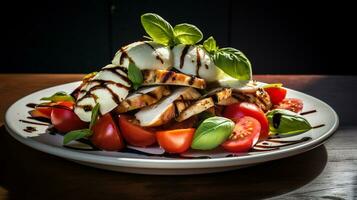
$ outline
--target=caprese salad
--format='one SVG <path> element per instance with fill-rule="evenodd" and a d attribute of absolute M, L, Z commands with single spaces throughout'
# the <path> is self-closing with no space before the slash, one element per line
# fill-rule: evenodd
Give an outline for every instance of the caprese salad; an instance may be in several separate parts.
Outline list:
<path fill-rule="evenodd" d="M 261 86 L 252 80 L 251 64 L 245 55 L 239 50 L 229 47 L 219 48 L 213 36 L 200 43 L 203 38 L 202 32 L 195 26 L 187 23 L 179 24 L 174 27 L 157 14 L 148 13 L 141 16 L 141 22 L 147 34 L 145 41 L 137 41 L 119 49 L 111 63 L 96 72 L 91 73 L 85 76 L 78 87 L 70 94 L 63 92 L 58 92 L 49 97 L 42 98 L 42 102 L 29 112 L 33 118 L 48 118 L 57 132 L 63 134 L 63 144 L 67 144 L 75 140 L 86 139 L 99 149 L 110 151 L 120 151 L 127 145 L 140 147 L 159 146 L 169 153 L 181 153 L 190 149 L 203 150 L 210 150 L 221 147 L 227 151 L 236 153 L 249 151 L 259 141 L 274 136 L 286 136 L 298 134 L 307 131 L 312 128 L 308 121 L 298 114 L 303 109 L 303 103 L 300 99 L 286 98 L 287 90 L 280 84 L 272 84 Z"/>

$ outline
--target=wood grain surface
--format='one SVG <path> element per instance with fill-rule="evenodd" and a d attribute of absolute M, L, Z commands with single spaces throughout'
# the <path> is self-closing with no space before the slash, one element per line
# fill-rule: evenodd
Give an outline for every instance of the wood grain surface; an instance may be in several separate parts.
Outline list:
<path fill-rule="evenodd" d="M 201 175 L 177 176 L 159 176 L 130 174 L 107 171 L 84 166 L 34 150 L 18 142 L 7 133 L 3 125 L 5 111 L 12 103 L 23 96 L 47 87 L 78 80 L 84 75 L 78 74 L 0 74 L 0 124 L 0 199 L 203 199 L 262 199 L 266 198 L 277 199 L 357 199 L 357 125 L 355 115 L 357 104 L 355 91 L 357 91 L 357 77 L 351 76 L 268 75 L 255 76 L 255 79 L 270 83 L 281 82 L 290 88 L 300 90 L 323 100 L 332 106 L 337 112 L 340 118 L 340 126 L 336 133 L 324 144 L 310 151 L 299 155 L 229 172 Z"/>

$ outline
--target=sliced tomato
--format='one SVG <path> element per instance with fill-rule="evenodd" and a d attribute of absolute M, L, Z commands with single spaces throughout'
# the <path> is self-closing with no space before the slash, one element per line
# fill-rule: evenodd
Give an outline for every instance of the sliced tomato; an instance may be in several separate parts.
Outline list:
<path fill-rule="evenodd" d="M 237 122 L 241 118 L 245 116 L 249 116 L 254 118 L 258 120 L 260 122 L 261 128 L 260 139 L 265 139 L 268 137 L 269 133 L 269 123 L 267 118 L 264 112 L 256 105 L 252 103 L 244 102 L 240 103 L 238 103 L 230 105 L 225 108 L 223 116 Z"/>
<path fill-rule="evenodd" d="M 278 105 L 274 108 L 289 110 L 298 113 L 302 111 L 303 107 L 303 101 L 299 99 L 295 98 L 286 98 Z"/>
<path fill-rule="evenodd" d="M 51 114 L 54 106 L 55 107 L 61 108 L 63 106 L 65 109 L 70 108 L 68 109 L 73 109 L 73 102 L 69 102 L 65 101 L 64 102 L 48 103 L 44 103 L 37 106 L 32 110 L 29 112 L 32 117 L 39 118 L 44 118 L 51 119 Z"/>
<path fill-rule="evenodd" d="M 156 138 L 155 134 L 153 130 L 147 129 L 135 123 L 135 119 L 131 117 L 124 115 L 120 115 L 119 118 L 119 124 L 122 135 L 127 143 L 134 146 L 144 147 L 149 146 L 155 143 L 156 142 Z"/>
<path fill-rule="evenodd" d="M 164 131 L 160 131 L 156 132 L 156 134 L 157 140 L 159 144 L 166 152 L 173 153 L 180 153 L 184 152 L 188 150 L 192 142 L 193 137 L 195 130 L 194 128 L 189 128 L 187 129 L 180 129 Z"/>
<path fill-rule="evenodd" d="M 96 122 L 92 128 L 93 134 L 90 138 L 90 139 L 95 146 L 101 149 L 108 151 L 118 151 L 124 148 L 125 146 L 124 142 L 118 128 L 109 112 L 99 118 Z"/>
<path fill-rule="evenodd" d="M 54 106 L 52 106 L 51 118 L 51 122 L 58 131 L 62 133 L 66 133 L 70 131 L 75 130 L 86 128 L 88 125 L 88 123 L 84 122 L 81 120 L 79 118 L 73 111 L 70 107 L 70 103 L 66 102 L 60 102 L 62 103 L 58 103 Z M 72 105 L 73 107 L 73 102 Z"/>
<path fill-rule="evenodd" d="M 51 115 L 52 109 L 51 107 L 37 107 L 39 108 L 35 108 L 35 109 L 30 111 L 29 114 L 32 116 L 30 117 L 39 118 L 44 118 L 51 119 Z"/>
<path fill-rule="evenodd" d="M 277 104 L 281 103 L 286 96 L 287 90 L 281 87 L 278 86 L 280 85 L 275 85 L 277 86 L 273 86 L 264 88 L 265 91 L 269 94 L 270 98 L 271 101 L 273 105 L 277 105 Z"/>
<path fill-rule="evenodd" d="M 259 138 L 261 126 L 259 122 L 254 118 L 252 117 L 246 116 L 244 117 L 239 119 L 238 123 L 236 124 L 232 134 L 229 139 L 222 144 L 222 147 L 226 150 L 232 152 L 238 153 L 245 152 L 249 151 L 257 142 Z"/>

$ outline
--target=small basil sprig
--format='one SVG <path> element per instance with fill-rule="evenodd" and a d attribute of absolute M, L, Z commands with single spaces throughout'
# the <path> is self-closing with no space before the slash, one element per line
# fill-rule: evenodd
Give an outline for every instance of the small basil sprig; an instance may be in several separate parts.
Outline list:
<path fill-rule="evenodd" d="M 152 39 L 156 42 L 161 44 L 170 46 L 174 44 L 174 32 L 172 26 L 165 20 L 160 16 L 156 14 L 152 13 L 146 13 L 141 16 L 141 22 L 145 30 Z"/>
<path fill-rule="evenodd" d="M 312 129 L 312 127 L 308 121 L 305 118 L 298 114 L 294 112 L 288 110 L 280 109 L 276 109 L 267 113 L 266 115 L 268 119 L 270 132 L 274 135 L 278 134 L 280 136 L 289 136 L 301 133 L 303 133 Z"/>
<path fill-rule="evenodd" d="M 223 48 L 218 48 L 215 39 L 211 36 L 203 42 L 203 46 L 206 51 L 209 52 L 216 66 L 220 68 L 222 70 L 227 74 L 232 77 L 239 80 L 250 80 L 252 77 L 252 71 L 251 64 L 247 57 L 240 51 L 234 48 L 229 47 Z"/>
<path fill-rule="evenodd" d="M 175 41 L 176 44 L 181 44 L 192 45 L 197 43 L 201 41 L 203 37 L 203 35 L 201 31 L 195 26 L 191 24 L 183 23 L 184 24 L 179 24 L 174 27 L 174 31 Z"/>
<path fill-rule="evenodd" d="M 211 117 L 204 120 L 199 126 L 195 132 L 193 140 L 191 146 L 192 149 L 205 150 L 210 150 L 215 148 L 228 139 L 228 138 L 231 134 L 235 125 L 233 121 L 229 119 L 223 117 L 219 117 L 215 116 L 216 117 Z"/>
<path fill-rule="evenodd" d="M 210 37 L 203 42 L 203 46 L 206 51 L 212 54 L 216 52 L 218 49 L 218 47 L 214 38 L 212 36 Z"/>
<path fill-rule="evenodd" d="M 77 130 L 71 131 L 65 134 L 64 138 L 63 139 L 63 143 L 64 145 L 69 143 L 70 142 L 74 140 L 77 140 L 83 138 L 88 137 L 92 135 L 92 131 L 89 129 L 79 129 L 81 130 Z"/>
<path fill-rule="evenodd" d="M 145 30 L 152 40 L 163 45 L 172 46 L 176 44 L 181 44 L 192 45 L 197 43 L 202 40 L 203 36 L 202 32 L 195 26 L 191 24 L 183 23 L 177 25 L 173 28 L 169 22 L 168 22 L 160 16 L 156 14 L 152 13 L 146 13 L 141 16 L 141 22 Z"/>
<path fill-rule="evenodd" d="M 236 49 L 229 47 L 225 47 L 227 48 L 222 48 L 217 50 L 214 54 L 213 56 L 213 60 L 216 66 L 223 70 L 225 73 L 232 77 L 236 79 L 243 80 L 250 80 L 252 77 L 252 73 L 251 64 L 245 55 L 240 51 Z"/>
<path fill-rule="evenodd" d="M 66 92 L 60 91 L 62 92 L 58 92 L 49 97 L 44 97 L 39 100 L 41 100 L 55 102 L 66 101 L 70 101 L 74 102 L 74 98 L 70 95 L 69 96 Z"/>
<path fill-rule="evenodd" d="M 79 139 L 88 137 L 92 135 L 93 133 L 93 131 L 91 130 L 97 119 L 99 115 L 99 104 L 97 103 L 92 110 L 91 121 L 88 129 L 84 129 L 76 130 L 71 131 L 65 134 L 63 138 L 63 144 L 65 145 L 74 140 L 78 140 Z"/>
<path fill-rule="evenodd" d="M 97 103 L 92 110 L 91 117 L 91 121 L 89 127 L 89 129 L 92 129 L 93 125 L 95 124 L 98 118 L 99 114 L 99 104 Z"/>
<path fill-rule="evenodd" d="M 141 71 L 134 63 L 130 62 L 128 68 L 128 77 L 131 82 L 132 82 L 133 86 L 133 87 L 136 91 L 141 85 L 143 81 L 143 76 Z"/>

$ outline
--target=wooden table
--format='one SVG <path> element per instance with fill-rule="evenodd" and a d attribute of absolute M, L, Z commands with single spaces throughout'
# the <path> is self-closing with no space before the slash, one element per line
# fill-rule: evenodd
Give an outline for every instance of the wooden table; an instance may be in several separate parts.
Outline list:
<path fill-rule="evenodd" d="M 335 108 L 340 117 L 340 127 L 331 139 L 323 145 L 308 152 L 295 156 L 229 172 L 201 175 L 177 176 L 156 176 L 129 174 L 100 170 L 84 166 L 34 150 L 18 142 L 7 133 L 3 125 L 5 111 L 9 105 L 19 98 L 34 91 L 58 84 L 79 80 L 82 75 L 24 74 L 1 74 L 0 79 L 0 114 L 0 199 L 6 198 L 17 199 L 63 199 L 67 198 L 84 199 L 133 199 L 186 199 L 191 198 L 204 200 L 221 198 L 234 199 L 259 199 L 263 198 L 284 199 L 357 199 L 357 125 L 356 121 L 357 101 L 357 77 L 349 76 L 271 75 L 256 76 L 255 79 L 267 82 L 283 82 L 285 86 L 305 92 L 323 100 Z"/>

